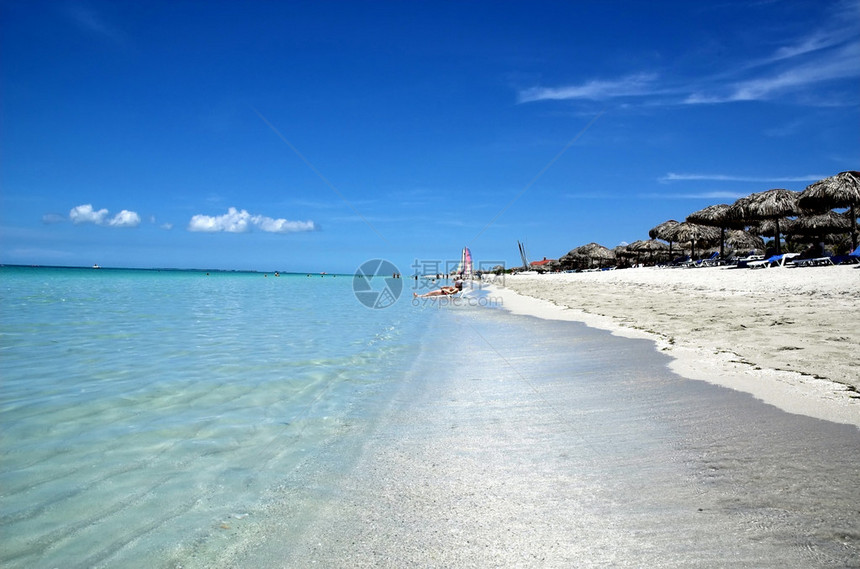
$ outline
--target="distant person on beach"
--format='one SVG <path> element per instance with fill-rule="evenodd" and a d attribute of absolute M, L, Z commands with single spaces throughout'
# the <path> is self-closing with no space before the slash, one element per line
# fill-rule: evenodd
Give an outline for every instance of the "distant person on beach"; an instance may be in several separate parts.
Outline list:
<path fill-rule="evenodd" d="M 463 284 L 462 281 L 456 281 L 454 286 L 444 286 L 437 290 L 434 290 L 424 294 L 420 295 L 413 293 L 413 297 L 424 297 L 443 296 L 447 296 L 455 294 L 462 291 Z"/>

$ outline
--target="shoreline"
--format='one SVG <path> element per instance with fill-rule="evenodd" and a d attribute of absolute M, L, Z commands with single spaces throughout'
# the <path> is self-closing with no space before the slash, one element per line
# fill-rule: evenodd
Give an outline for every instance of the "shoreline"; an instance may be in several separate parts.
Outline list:
<path fill-rule="evenodd" d="M 853 427 L 785 413 L 746 394 L 683 378 L 667 369 L 668 356 L 653 349 L 652 341 L 616 339 L 609 332 L 585 325 L 513 315 L 503 310 L 454 309 L 428 321 L 427 340 L 379 415 L 366 429 L 332 442 L 277 489 L 268 511 L 234 541 L 236 548 L 212 561 L 192 559 L 188 567 L 510 567 L 690 567 L 721 567 L 727 565 L 790 568 L 845 564 L 857 551 L 856 542 L 845 528 L 856 525 L 856 485 L 844 484 L 856 470 L 854 459 L 860 433 Z M 343 470 L 332 471 L 342 447 L 355 452 L 355 460 Z M 298 510 L 314 512 L 302 520 Z"/>
<path fill-rule="evenodd" d="M 850 315 L 860 313 L 860 270 L 853 266 L 769 269 L 752 272 L 725 268 L 669 269 L 642 268 L 588 273 L 506 276 L 503 284 L 484 284 L 508 312 L 546 319 L 575 321 L 625 337 L 653 340 L 656 349 L 672 358 L 669 368 L 682 377 L 711 383 L 750 394 L 787 412 L 860 427 L 860 365 L 849 354 L 850 347 L 860 345 L 860 322 Z"/>

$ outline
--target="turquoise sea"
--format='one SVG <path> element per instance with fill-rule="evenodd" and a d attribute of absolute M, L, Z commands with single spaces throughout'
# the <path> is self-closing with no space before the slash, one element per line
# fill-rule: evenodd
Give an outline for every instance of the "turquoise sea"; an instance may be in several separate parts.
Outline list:
<path fill-rule="evenodd" d="M 445 567 L 860 567 L 860 429 L 786 413 L 741 393 L 675 376 L 651 342 L 621 338 L 574 323 L 546 321 L 496 310 L 487 291 L 472 290 L 473 302 L 413 302 L 408 279 L 397 302 L 371 310 L 356 299 L 351 276 L 1 267 L 0 272 L 0 567 L 9 568 Z"/>
<path fill-rule="evenodd" d="M 369 309 L 355 299 L 351 277 L 212 272 L 3 267 L 0 271 L 0 521 L 2 528 L 1 567 L 161 566 L 167 560 L 187 554 L 233 523 L 260 510 L 271 492 L 331 439 L 364 430 L 417 351 L 429 314 L 404 301 L 383 309 Z"/>

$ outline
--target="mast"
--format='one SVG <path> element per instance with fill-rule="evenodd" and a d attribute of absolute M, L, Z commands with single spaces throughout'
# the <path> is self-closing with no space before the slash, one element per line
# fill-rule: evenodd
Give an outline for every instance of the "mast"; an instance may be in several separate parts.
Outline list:
<path fill-rule="evenodd" d="M 530 269 L 529 265 L 526 252 L 525 245 L 518 240 L 518 246 L 521 258 L 523 265 L 523 270 L 526 271 Z"/>

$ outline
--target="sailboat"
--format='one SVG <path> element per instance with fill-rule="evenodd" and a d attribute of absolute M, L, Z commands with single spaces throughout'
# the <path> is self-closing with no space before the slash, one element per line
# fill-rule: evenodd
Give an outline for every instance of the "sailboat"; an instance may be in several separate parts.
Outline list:
<path fill-rule="evenodd" d="M 464 280 L 470 280 L 474 277 L 472 256 L 468 247 L 464 247 L 461 253 L 461 258 L 458 267 L 454 274 Z"/>
<path fill-rule="evenodd" d="M 525 245 L 518 240 L 518 246 L 522 263 L 523 263 L 522 268 L 523 271 L 529 271 L 530 267 L 527 257 Z"/>

